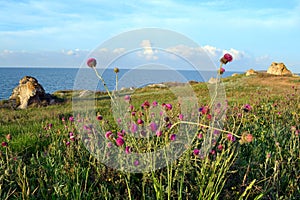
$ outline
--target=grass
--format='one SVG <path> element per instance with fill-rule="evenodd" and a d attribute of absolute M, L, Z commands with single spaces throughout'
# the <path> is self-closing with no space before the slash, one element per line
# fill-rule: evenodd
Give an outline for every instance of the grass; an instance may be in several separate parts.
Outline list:
<path fill-rule="evenodd" d="M 182 148 L 182 144 L 175 143 L 182 137 L 188 138 L 190 142 L 185 151 L 176 159 L 167 159 L 166 166 L 160 169 L 134 173 L 113 169 L 103 164 L 102 160 L 91 155 L 84 144 L 90 139 L 97 141 L 97 137 L 102 137 L 106 143 L 102 150 L 108 151 L 106 144 L 115 145 L 120 130 L 116 122 L 112 123 L 113 119 L 110 108 L 111 103 L 106 93 L 96 93 L 97 105 L 95 116 L 99 114 L 104 118 L 97 122 L 102 131 L 102 135 L 96 134 L 93 128 L 86 130 L 90 133 L 87 139 L 82 136 L 76 124 L 77 120 L 82 120 L 83 125 L 91 119 L 87 119 L 83 116 L 73 116 L 71 96 L 73 91 L 57 92 L 58 98 L 65 99 L 64 103 L 45 107 L 36 108 L 32 107 L 25 110 L 12 110 L 8 108 L 2 108 L 0 114 L 0 141 L 8 142 L 0 148 L 0 199 L 300 199 L 300 141 L 299 137 L 300 121 L 300 79 L 296 77 L 281 77 L 260 75 L 248 77 L 240 76 L 223 79 L 226 90 L 228 106 L 223 128 L 225 132 L 217 132 L 218 136 L 213 140 L 207 140 L 208 130 L 205 126 L 183 126 L 185 131 L 179 132 L 176 123 L 183 123 L 178 118 L 180 108 L 174 95 L 166 88 L 146 88 L 137 89 L 131 96 L 130 104 L 134 106 L 137 116 L 129 117 L 131 121 L 137 122 L 138 117 L 144 121 L 144 127 L 150 123 L 150 113 L 145 109 L 140 109 L 141 105 L 146 101 L 150 102 L 157 101 L 159 106 L 163 103 L 169 103 L 173 105 L 172 110 L 162 109 L 163 114 L 161 118 L 155 118 L 159 130 L 163 132 L 162 136 L 158 137 L 154 135 L 149 140 L 132 137 L 129 133 L 123 136 L 124 144 L 116 148 L 114 153 L 106 159 L 112 159 L 114 155 L 120 156 L 119 151 L 124 151 L 126 145 L 131 147 L 132 153 L 152 152 L 167 144 L 175 144 Z M 201 106 L 207 105 L 210 100 L 206 83 L 190 83 Z M 213 146 L 207 154 L 198 152 L 207 141 L 213 142 Z M 209 125 L 210 121 L 208 117 L 209 113 L 202 112 L 199 123 Z M 175 127 L 170 129 L 166 128 L 166 115 Z M 112 131 L 112 136 L 107 139 L 103 136 L 106 131 Z M 252 108 L 248 111 L 243 108 L 247 103 Z M 178 140 L 170 140 L 172 134 L 177 135 Z M 199 114 L 198 107 L 190 113 Z M 139 160 L 138 168 L 143 166 L 143 161 Z M 137 157 L 131 162 L 136 164 Z M 250 135 L 254 138 L 246 139 Z"/>

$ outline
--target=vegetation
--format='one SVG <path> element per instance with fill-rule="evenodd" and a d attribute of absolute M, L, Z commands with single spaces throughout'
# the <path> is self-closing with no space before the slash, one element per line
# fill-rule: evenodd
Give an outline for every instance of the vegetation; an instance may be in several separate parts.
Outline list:
<path fill-rule="evenodd" d="M 208 133 L 211 118 L 210 111 L 204 111 L 210 100 L 205 83 L 190 83 L 198 98 L 200 107 L 194 110 L 202 126 L 197 126 L 190 143 L 179 158 L 167 161 L 167 165 L 157 170 L 132 173 L 108 167 L 99 158 L 92 156 L 78 127 L 78 122 L 87 125 L 85 116 L 73 115 L 70 91 L 61 96 L 57 92 L 58 98 L 65 98 L 64 103 L 50 106 L 23 110 L 12 110 L 8 108 L 2 108 L 0 114 L 0 140 L 3 144 L 0 148 L 0 199 L 300 199 L 300 137 L 300 80 L 296 77 L 253 76 L 249 77 L 240 76 L 223 79 L 226 90 L 228 105 L 223 130 L 214 132 L 218 136 L 207 154 L 200 151 Z M 127 99 L 136 115 L 129 118 L 140 127 L 148 125 L 152 122 L 149 118 L 151 114 L 146 110 L 156 105 L 163 113 L 151 131 L 162 131 L 153 135 L 149 141 L 131 137 L 129 133 L 123 133 L 114 120 L 110 110 L 111 102 L 106 93 L 96 94 L 97 103 L 95 117 L 101 130 L 99 134 L 104 138 L 106 150 L 113 146 L 127 154 L 150 152 L 173 142 L 182 135 L 177 130 L 176 124 L 184 123 L 184 116 L 180 116 L 180 108 L 168 88 L 152 88 L 147 87 L 137 90 Z M 132 160 L 132 164 L 139 169 L 143 162 L 137 159 Z M 91 132 L 92 137 L 96 137 L 95 130 L 86 128 Z"/>

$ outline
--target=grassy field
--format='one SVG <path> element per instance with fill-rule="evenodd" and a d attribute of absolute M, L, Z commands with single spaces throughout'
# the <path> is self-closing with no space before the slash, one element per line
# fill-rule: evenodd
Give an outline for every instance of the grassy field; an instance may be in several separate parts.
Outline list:
<path fill-rule="evenodd" d="M 153 171 L 134 173 L 113 169 L 105 165 L 98 159 L 92 156 L 84 144 L 85 140 L 78 129 L 77 123 L 86 120 L 83 116 L 73 116 L 72 103 L 69 95 L 64 95 L 65 101 L 61 104 L 37 108 L 32 107 L 25 110 L 13 110 L 6 108 L 2 108 L 0 114 L 0 140 L 3 144 L 0 148 L 0 199 L 300 199 L 300 140 L 299 136 L 300 128 L 300 77 L 279 77 L 263 74 L 247 77 L 242 75 L 222 79 L 226 90 L 228 105 L 223 130 L 214 132 L 218 137 L 212 141 L 213 146 L 207 154 L 199 153 L 209 129 L 205 125 L 209 126 L 211 120 L 210 110 L 204 111 L 210 100 L 206 83 L 191 83 L 193 89 L 197 96 L 201 109 L 196 108 L 192 114 L 196 115 L 203 126 L 196 126 L 196 131 L 188 134 L 194 136 L 183 154 L 177 159 L 171 161 L 163 168 Z M 108 150 L 112 145 L 121 151 L 127 150 L 125 154 L 150 152 L 158 149 L 162 146 L 176 141 L 175 136 L 180 137 L 186 133 L 176 133 L 176 124 L 184 123 L 184 116 L 179 117 L 180 111 L 175 98 L 167 88 L 150 88 L 146 87 L 135 91 L 129 103 L 132 107 L 129 118 L 140 127 L 148 127 L 151 123 L 149 109 L 157 105 L 167 117 L 158 120 L 152 131 L 156 131 L 156 135 L 152 136 L 147 142 L 132 137 L 118 128 L 117 122 L 114 122 L 110 107 L 111 103 L 107 95 L 103 93 L 97 95 L 97 107 L 95 113 L 101 130 L 99 134 L 107 141 L 105 145 Z M 91 138 L 96 137 L 94 129 L 85 128 L 91 133 Z M 137 168 L 140 163 L 136 158 L 133 163 Z M 164 103 L 171 104 L 172 108 L 164 106 Z M 111 131 L 107 138 L 103 136 Z"/>

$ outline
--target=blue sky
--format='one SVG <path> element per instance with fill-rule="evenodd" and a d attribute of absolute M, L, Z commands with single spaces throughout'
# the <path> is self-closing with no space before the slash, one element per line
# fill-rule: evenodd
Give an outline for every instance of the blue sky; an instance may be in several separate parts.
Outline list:
<path fill-rule="evenodd" d="M 231 63 L 229 71 L 244 71 L 251 68 L 265 71 L 272 62 L 284 62 L 288 68 L 295 72 L 300 72 L 300 59 L 298 52 L 300 40 L 300 0 L 232 0 L 228 1 L 218 0 L 189 0 L 154 0 L 144 1 L 130 0 L 126 1 L 88 0 L 67 0 L 63 1 L 59 0 L 44 1 L 40 0 L 0 0 L 0 66 L 46 66 L 77 67 L 83 62 L 87 55 L 99 45 L 114 36 L 130 30 L 148 27 L 162 28 L 172 30 L 182 34 L 199 44 L 213 59 L 218 61 L 219 57 L 225 52 L 229 52 L 233 54 L 235 62 Z M 119 48 L 124 48 L 121 43 Z"/>

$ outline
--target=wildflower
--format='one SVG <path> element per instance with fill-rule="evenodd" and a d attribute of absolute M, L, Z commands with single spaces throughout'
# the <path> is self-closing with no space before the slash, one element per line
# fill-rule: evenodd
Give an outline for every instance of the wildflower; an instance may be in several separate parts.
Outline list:
<path fill-rule="evenodd" d="M 11 134 L 7 134 L 6 137 L 6 138 L 9 142 L 12 138 Z"/>
<path fill-rule="evenodd" d="M 123 138 L 119 137 L 116 139 L 116 142 L 117 146 L 121 146 L 125 143 L 124 142 Z"/>
<path fill-rule="evenodd" d="M 72 116 L 70 116 L 69 119 L 70 122 L 74 122 L 74 117 Z"/>
<path fill-rule="evenodd" d="M 66 144 L 66 146 L 70 146 L 70 141 L 67 141 Z"/>
<path fill-rule="evenodd" d="M 194 148 L 193 153 L 195 156 L 198 155 L 199 155 L 200 151 L 199 149 L 195 149 Z"/>
<path fill-rule="evenodd" d="M 172 104 L 165 104 L 166 109 L 168 110 L 172 110 Z"/>
<path fill-rule="evenodd" d="M 130 113 L 132 114 L 130 115 L 135 116 L 136 114 L 136 112 L 134 111 Z"/>
<path fill-rule="evenodd" d="M 124 98 L 125 101 L 129 102 L 131 99 L 130 95 L 125 95 Z"/>
<path fill-rule="evenodd" d="M 155 107 L 159 104 L 158 103 L 157 101 L 153 101 L 152 104 L 153 107 Z"/>
<path fill-rule="evenodd" d="M 7 147 L 8 145 L 8 143 L 4 141 L 3 143 L 2 141 L 2 147 Z"/>
<path fill-rule="evenodd" d="M 138 166 L 139 164 L 139 160 L 135 160 L 134 163 L 135 166 Z"/>
<path fill-rule="evenodd" d="M 92 68 L 95 68 L 97 64 L 97 62 L 95 58 L 89 58 L 87 61 L 87 65 Z"/>
<path fill-rule="evenodd" d="M 119 72 L 119 68 L 115 67 L 114 70 L 115 73 L 118 73 Z"/>
<path fill-rule="evenodd" d="M 300 130 L 296 130 L 295 133 L 296 137 L 297 135 L 298 137 Z"/>
<path fill-rule="evenodd" d="M 76 140 L 75 139 L 75 136 L 73 132 L 70 132 L 69 134 L 71 142 L 72 141 Z"/>
<path fill-rule="evenodd" d="M 172 123 L 170 122 L 165 126 L 169 129 L 172 127 Z"/>
<path fill-rule="evenodd" d="M 236 139 L 233 135 L 229 133 L 228 135 L 227 133 L 227 139 L 232 142 L 234 142 Z"/>
<path fill-rule="evenodd" d="M 183 120 L 184 116 L 183 114 L 179 114 L 178 118 L 180 119 L 178 120 Z"/>
<path fill-rule="evenodd" d="M 105 136 L 107 139 L 111 139 L 112 133 L 112 131 L 107 131 L 105 135 Z"/>
<path fill-rule="evenodd" d="M 170 139 L 171 141 L 175 141 L 176 139 L 176 134 L 172 134 L 170 137 Z"/>
<path fill-rule="evenodd" d="M 246 112 L 248 112 L 252 110 L 252 108 L 249 104 L 245 104 L 243 107 L 243 110 Z"/>
<path fill-rule="evenodd" d="M 133 123 L 132 122 L 131 127 L 130 129 L 132 133 L 136 133 L 138 128 L 137 124 Z"/>
<path fill-rule="evenodd" d="M 244 132 L 242 135 L 241 140 L 238 142 L 242 143 L 240 144 L 249 143 L 253 141 L 253 135 L 247 132 Z"/>
<path fill-rule="evenodd" d="M 225 69 L 221 67 L 218 71 L 221 76 L 225 71 Z"/>
<path fill-rule="evenodd" d="M 144 121 L 143 120 L 139 118 L 137 121 L 138 124 L 140 125 L 144 123 Z"/>
<path fill-rule="evenodd" d="M 234 59 L 233 58 L 229 53 L 228 53 L 224 54 L 224 55 L 220 60 L 221 63 L 226 64 L 229 62 L 230 62 Z"/>
<path fill-rule="evenodd" d="M 210 152 L 213 156 L 214 154 L 215 156 L 216 152 L 215 150 L 211 150 Z"/>
<path fill-rule="evenodd" d="M 199 107 L 199 112 L 201 112 L 203 114 L 208 114 L 210 110 L 208 106 L 204 106 L 200 108 Z"/>
<path fill-rule="evenodd" d="M 132 105 L 130 105 L 129 108 L 130 111 L 133 111 L 134 110 L 134 106 Z"/>
<path fill-rule="evenodd" d="M 111 148 L 112 147 L 112 143 L 110 142 L 107 143 L 107 148 Z"/>
<path fill-rule="evenodd" d="M 153 132 L 157 130 L 157 124 L 155 122 L 151 122 L 150 125 L 151 132 L 152 130 Z"/>
<path fill-rule="evenodd" d="M 156 136 L 159 137 L 162 135 L 162 131 L 158 130 L 156 132 Z"/>
<path fill-rule="evenodd" d="M 48 127 L 50 130 L 53 126 L 53 124 L 51 122 L 49 125 L 48 123 Z"/>
<path fill-rule="evenodd" d="M 204 138 L 203 137 L 203 134 L 201 133 L 199 133 L 197 137 L 200 139 Z"/>
<path fill-rule="evenodd" d="M 146 101 L 140 106 L 144 109 L 148 109 L 150 107 L 150 103 L 147 101 Z"/>
<path fill-rule="evenodd" d="M 217 147 L 218 150 L 222 151 L 223 149 L 224 148 L 222 144 L 219 144 Z"/>
<path fill-rule="evenodd" d="M 125 148 L 125 152 L 126 154 L 130 154 L 131 152 L 131 147 L 127 146 Z"/>
<path fill-rule="evenodd" d="M 98 121 L 100 121 L 104 118 L 103 117 L 102 115 L 98 115 L 97 118 Z"/>

